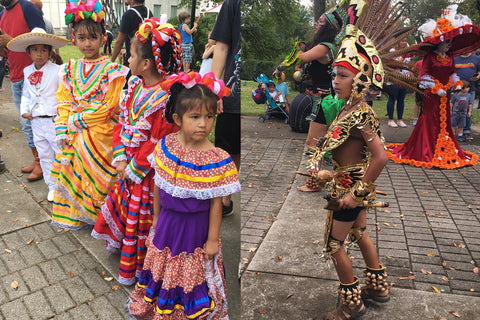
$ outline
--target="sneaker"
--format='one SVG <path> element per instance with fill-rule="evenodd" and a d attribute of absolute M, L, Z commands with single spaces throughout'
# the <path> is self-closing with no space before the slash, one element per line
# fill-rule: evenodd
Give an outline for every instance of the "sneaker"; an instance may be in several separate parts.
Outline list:
<path fill-rule="evenodd" d="M 397 128 L 398 126 L 395 122 L 394 120 L 388 120 L 388 126 L 393 128 Z"/>
<path fill-rule="evenodd" d="M 463 136 L 458 136 L 457 139 L 459 142 L 466 142 L 466 138 L 462 135 Z"/>
<path fill-rule="evenodd" d="M 466 135 L 466 140 L 469 141 L 473 141 L 474 139 L 472 136 L 468 135 L 467 137 Z"/>
<path fill-rule="evenodd" d="M 414 126 L 417 124 L 418 118 L 414 118 L 412 124 Z"/>
<path fill-rule="evenodd" d="M 53 202 L 54 198 L 54 190 L 51 190 L 48 192 L 47 199 L 49 202 Z"/>
<path fill-rule="evenodd" d="M 398 126 L 404 128 L 408 126 L 402 121 L 402 120 L 398 120 L 397 123 Z"/>
<path fill-rule="evenodd" d="M 223 207 L 223 211 L 222 216 L 224 217 L 229 216 L 233 214 L 233 202 L 234 201 L 230 200 L 230 204 L 228 206 L 222 205 Z"/>

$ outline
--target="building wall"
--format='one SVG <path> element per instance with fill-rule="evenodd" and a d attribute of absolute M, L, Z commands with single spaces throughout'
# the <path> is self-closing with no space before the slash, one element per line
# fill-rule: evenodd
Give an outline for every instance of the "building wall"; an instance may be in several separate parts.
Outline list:
<path fill-rule="evenodd" d="M 64 16 L 64 12 L 66 5 L 66 0 L 42 0 L 43 4 L 43 11 L 45 18 L 50 21 L 55 29 L 57 34 L 61 35 L 65 35 L 67 29 L 65 23 Z M 168 19 L 171 17 L 172 13 L 176 16 L 180 9 L 177 9 L 178 0 L 145 0 L 145 4 L 158 18 L 160 14 L 166 13 Z M 116 0 L 115 8 L 119 11 L 119 22 L 125 6 L 125 0 Z"/>

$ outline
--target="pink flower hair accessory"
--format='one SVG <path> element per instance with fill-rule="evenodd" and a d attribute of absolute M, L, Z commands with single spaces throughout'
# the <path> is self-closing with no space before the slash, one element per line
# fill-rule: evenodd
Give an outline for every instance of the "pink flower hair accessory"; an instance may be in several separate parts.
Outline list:
<path fill-rule="evenodd" d="M 203 77 L 198 73 L 192 71 L 187 74 L 182 72 L 177 75 L 173 75 L 166 79 L 161 85 L 163 90 L 169 91 L 171 87 L 174 83 L 181 83 L 184 87 L 188 89 L 193 87 L 194 85 L 199 84 L 205 85 L 208 88 L 220 99 L 224 97 L 229 95 L 231 90 L 225 86 L 224 81 L 216 78 L 213 72 L 206 73 Z"/>

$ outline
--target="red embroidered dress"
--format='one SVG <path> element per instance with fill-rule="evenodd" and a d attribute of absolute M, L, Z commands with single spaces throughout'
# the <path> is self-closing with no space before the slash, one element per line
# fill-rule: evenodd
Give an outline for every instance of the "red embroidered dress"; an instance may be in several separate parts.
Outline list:
<path fill-rule="evenodd" d="M 128 88 L 121 98 L 121 113 L 119 122 L 115 128 L 113 138 L 113 165 L 117 166 L 118 162 L 124 160 L 128 162 L 126 173 L 131 181 L 120 179 L 109 194 L 104 206 L 92 233 L 93 238 L 107 240 L 107 252 L 121 252 L 119 275 L 119 281 L 123 284 L 129 285 L 134 284 L 139 273 L 142 269 L 146 251 L 145 242 L 152 224 L 153 210 L 153 191 L 154 185 L 153 178 L 154 172 L 147 158 L 153 151 L 157 143 L 162 137 L 179 129 L 176 125 L 168 123 L 164 116 L 168 94 L 162 90 L 159 84 L 148 87 L 144 86 L 142 79 L 134 77 L 128 82 Z"/>
<path fill-rule="evenodd" d="M 406 164 L 419 167 L 430 168 L 452 169 L 472 165 L 476 165 L 478 158 L 476 154 L 461 149 L 452 130 L 451 121 L 450 93 L 441 97 L 437 94 L 432 92 L 433 88 L 425 90 L 426 97 L 423 98 L 423 111 L 409 139 L 403 144 L 393 144 L 387 145 L 387 154 L 390 159 L 397 163 Z M 447 92 L 450 90 L 451 82 L 450 77 L 455 71 L 453 57 L 450 56 L 442 57 L 433 52 L 425 56 L 423 64 L 423 70 L 425 74 L 431 75 L 433 80 Z"/>

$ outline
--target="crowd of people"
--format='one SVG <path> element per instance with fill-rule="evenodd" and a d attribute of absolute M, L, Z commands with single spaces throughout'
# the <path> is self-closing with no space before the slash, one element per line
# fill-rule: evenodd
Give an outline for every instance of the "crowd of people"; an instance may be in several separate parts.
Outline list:
<path fill-rule="evenodd" d="M 14 101 L 22 120 L 22 129 L 34 156 L 33 165 L 20 170 L 30 173 L 27 180 L 34 181 L 44 178 L 49 190 L 47 199 L 53 203 L 52 222 L 54 226 L 75 230 L 93 226 L 92 237 L 106 241 L 107 253 L 120 253 L 119 282 L 126 285 L 137 284 L 127 303 L 129 315 L 143 319 L 154 319 L 163 314 L 169 314 L 177 319 L 211 318 L 222 319 L 227 316 L 226 285 L 220 236 L 221 217 L 233 213 L 231 194 L 241 191 L 238 174 L 240 148 L 239 58 L 240 48 L 240 1 L 226 0 L 211 33 L 208 58 L 214 61 L 201 75 L 191 70 L 192 57 L 191 36 L 197 29 L 187 27 L 191 16 L 185 12 L 178 14 L 181 24 L 179 29 L 154 17 L 141 0 L 133 0 L 123 16 L 116 42 L 109 56 L 112 34 L 105 29 L 105 9 L 101 1 L 68 1 L 65 20 L 72 29 L 72 41 L 83 57 L 63 64 L 52 62 L 56 50 L 70 42 L 46 30 L 46 22 L 38 6 L 27 0 L 1 0 L 5 9 L 0 15 L 0 47 L 8 59 Z M 214 145 L 208 139 L 218 112 Z M 115 62 L 125 42 L 126 49 L 121 64 Z"/>

